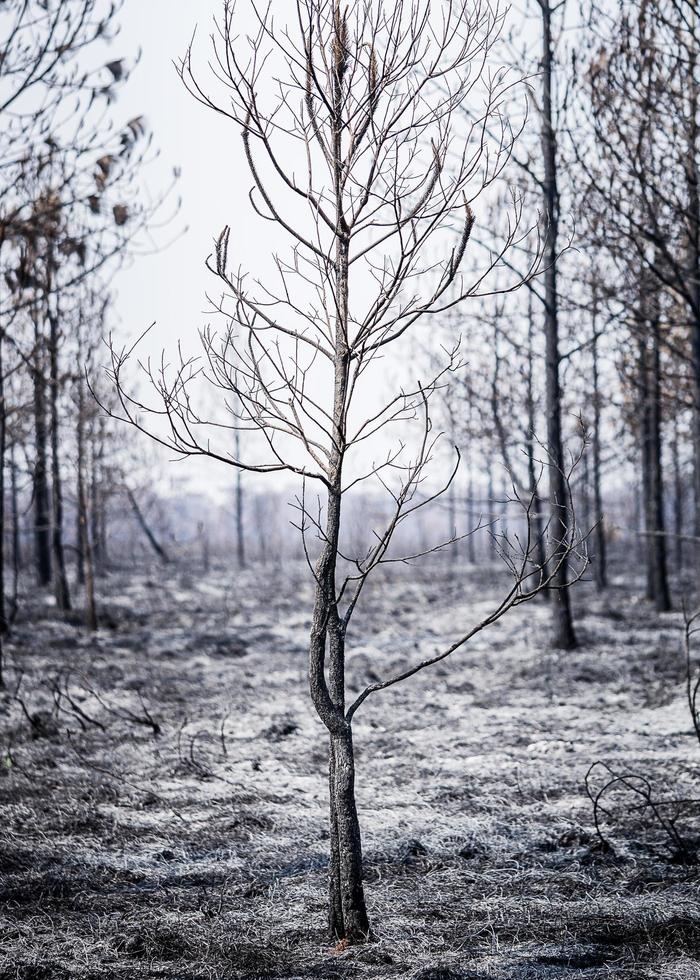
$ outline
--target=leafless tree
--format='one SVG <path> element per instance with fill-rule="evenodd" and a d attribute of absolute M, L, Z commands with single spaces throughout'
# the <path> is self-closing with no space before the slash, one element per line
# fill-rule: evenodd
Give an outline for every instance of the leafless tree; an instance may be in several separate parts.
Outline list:
<path fill-rule="evenodd" d="M 208 456 L 249 472 L 290 474 L 303 480 L 296 502 L 299 527 L 316 586 L 308 659 L 310 696 L 330 739 L 330 930 L 343 943 L 361 942 L 370 932 L 364 896 L 352 729 L 353 717 L 367 699 L 445 659 L 512 608 L 559 583 L 574 544 L 570 528 L 551 532 L 555 547 L 544 568 L 536 559 L 529 497 L 521 501 L 523 539 L 500 544 L 514 581 L 489 615 L 443 650 L 348 698 L 344 653 L 349 627 L 370 575 L 384 564 L 421 557 L 396 552 L 392 539 L 406 520 L 447 490 L 456 470 L 456 461 L 437 488 L 427 482 L 437 443 L 430 417 L 430 401 L 460 363 L 457 345 L 446 351 L 443 366 L 429 379 L 399 388 L 384 401 L 378 401 L 378 371 L 390 356 L 398 369 L 409 330 L 468 300 L 519 286 L 522 276 L 497 285 L 495 275 L 509 249 L 527 237 L 517 196 L 502 217 L 502 243 L 475 267 L 468 245 L 475 222 L 473 201 L 501 179 L 516 136 L 501 110 L 514 82 L 508 72 L 492 67 L 503 14 L 486 3 L 365 0 L 346 8 L 336 0 L 296 0 L 289 25 L 276 24 L 269 9 L 255 7 L 257 34 L 237 40 L 235 6 L 227 1 L 213 38 L 213 69 L 224 96 L 213 95 L 199 82 L 190 48 L 180 66 L 180 75 L 196 99 L 238 125 L 253 187 L 249 198 L 256 213 L 290 240 L 289 256 L 274 255 L 271 275 L 253 280 L 229 263 L 230 228 L 222 231 L 209 265 L 225 294 L 215 305 L 229 320 L 224 332 L 202 331 L 203 359 L 182 352 L 174 368 L 144 364 L 149 394 L 137 394 L 127 368 L 135 349 L 111 347 L 111 374 L 123 419 L 182 456 Z M 347 494 L 373 480 L 391 496 L 393 514 L 360 554 L 348 554 L 341 538 L 341 514 Z M 196 408 L 198 387 L 205 383 L 221 390 L 224 412 L 207 419 Z M 392 430 L 418 432 L 414 450 L 388 439 Z M 460 108 L 468 99 L 481 107 L 466 132 Z M 245 432 L 246 459 L 234 455 L 230 430 Z M 273 78 L 276 96 L 264 95 L 263 78 Z M 534 246 L 529 276 L 537 270 L 540 250 Z"/>

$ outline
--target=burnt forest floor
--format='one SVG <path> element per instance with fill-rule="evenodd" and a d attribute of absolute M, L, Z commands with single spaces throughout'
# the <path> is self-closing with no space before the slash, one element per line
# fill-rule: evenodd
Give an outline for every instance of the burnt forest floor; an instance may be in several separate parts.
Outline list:
<path fill-rule="evenodd" d="M 311 585 L 301 569 L 269 567 L 242 572 L 153 569 L 150 577 L 114 572 L 99 582 L 102 628 L 95 634 L 58 618 L 48 598 L 25 602 L 6 650 L 8 691 L 0 696 L 0 979 L 7 980 L 82 978 L 414 978 L 420 980 L 563 978 L 700 978 L 700 874 L 691 860 L 700 833 L 700 751 L 687 711 L 679 612 L 660 616 L 630 591 L 614 583 L 603 599 L 585 582 L 573 594 L 581 645 L 571 654 L 548 649 L 548 606 L 542 601 L 519 608 L 440 667 L 367 700 L 356 716 L 357 790 L 366 861 L 368 901 L 377 941 L 334 953 L 324 931 L 327 868 L 326 737 L 308 701 L 305 671 Z M 437 648 L 483 616 L 504 584 L 495 570 L 436 564 L 421 573 L 409 568 L 373 586 L 349 635 L 348 671 L 353 690 Z M 602 798 L 601 824 L 607 847 L 596 835 L 584 777 L 595 762 L 590 783 L 595 794 L 611 772 L 645 777 L 617 784 Z M 644 804 L 647 785 L 666 830 Z"/>

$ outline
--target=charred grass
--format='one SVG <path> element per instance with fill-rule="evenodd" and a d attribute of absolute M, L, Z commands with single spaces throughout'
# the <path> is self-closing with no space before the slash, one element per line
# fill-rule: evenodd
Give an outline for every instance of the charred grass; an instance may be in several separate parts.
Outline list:
<path fill-rule="evenodd" d="M 592 761 L 644 773 L 664 798 L 700 796 L 699 755 L 684 708 L 677 616 L 656 617 L 630 594 L 616 589 L 604 600 L 580 590 L 582 648 L 564 658 L 545 648 L 547 608 L 531 607 L 474 644 L 446 668 L 369 704 L 357 722 L 358 787 L 375 942 L 333 954 L 324 930 L 326 877 L 325 738 L 305 699 L 306 597 L 302 577 L 261 577 L 239 576 L 234 595 L 223 572 L 203 580 L 190 571 L 161 586 L 114 575 L 102 583 L 105 625 L 96 636 L 57 620 L 47 604 L 27 611 L 10 645 L 10 687 L 0 706 L 0 979 L 5 980 L 128 977 L 201 978 L 412 978 L 416 980 L 563 978 L 700 978 L 700 902 L 697 867 L 675 863 L 662 833 L 623 802 L 619 817 L 605 824 L 607 847 L 597 837 L 583 779 Z M 370 599 L 348 663 L 359 685 L 446 638 L 485 607 L 498 582 L 444 568 L 385 582 Z M 679 828 L 692 841 L 700 830 L 700 818 L 692 808 L 679 812 Z"/>

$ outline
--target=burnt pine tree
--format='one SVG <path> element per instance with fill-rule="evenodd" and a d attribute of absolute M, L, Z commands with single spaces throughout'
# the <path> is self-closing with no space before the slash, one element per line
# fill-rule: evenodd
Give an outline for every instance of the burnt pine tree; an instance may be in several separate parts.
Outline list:
<path fill-rule="evenodd" d="M 568 565 L 566 558 L 570 500 L 566 486 L 564 452 L 562 437 L 562 418 L 560 369 L 558 269 L 560 206 L 558 178 L 558 153 L 553 91 L 554 77 L 553 16 L 562 3 L 553 4 L 548 0 L 537 0 L 541 15 L 541 136 L 543 163 L 543 178 L 541 184 L 547 229 L 544 281 L 544 305 L 547 447 L 552 464 L 549 468 L 549 497 L 551 529 L 556 552 L 563 560 L 557 562 L 558 569 L 552 606 L 553 620 L 553 645 L 562 649 L 571 649 L 577 646 L 567 585 Z"/>
<path fill-rule="evenodd" d="M 242 149 L 253 186 L 250 199 L 257 214 L 291 242 L 289 257 L 274 254 L 271 274 L 255 283 L 228 263 L 230 229 L 224 228 L 208 266 L 224 287 L 225 330 L 202 332 L 203 362 L 184 353 L 172 368 L 144 366 L 155 398 L 134 397 L 127 375 L 131 349 L 112 349 L 111 373 L 123 419 L 180 454 L 214 458 L 247 471 L 294 474 L 303 482 L 297 500 L 299 526 L 313 576 L 314 596 L 308 655 L 309 694 L 329 740 L 330 877 L 329 921 L 332 937 L 351 943 L 363 941 L 371 932 L 364 897 L 361 835 L 355 796 L 353 718 L 365 700 L 443 660 L 511 609 L 561 579 L 570 544 L 549 556 L 545 568 L 537 562 L 529 499 L 522 501 L 525 532 L 520 550 L 502 549 L 514 577 L 488 616 L 460 633 L 449 647 L 414 663 L 353 695 L 346 671 L 345 645 L 368 578 L 382 565 L 406 557 L 392 547 L 395 532 L 415 511 L 448 489 L 457 467 L 431 495 L 423 492 L 436 441 L 430 421 L 430 401 L 438 386 L 447 384 L 458 354 L 448 352 L 439 373 L 383 395 L 377 372 L 379 357 L 399 367 L 409 329 L 462 302 L 491 293 L 490 274 L 527 231 L 520 230 L 518 201 L 499 248 L 468 273 L 474 199 L 502 175 L 515 137 L 501 111 L 510 76 L 491 67 L 501 22 L 490 6 L 461 0 L 436 9 L 426 0 L 403 3 L 369 0 L 343 8 L 337 0 L 296 0 L 288 26 L 275 24 L 268 9 L 255 8 L 260 28 L 255 36 L 237 40 L 233 4 L 226 3 L 214 37 L 216 74 L 224 86 L 222 98 L 209 94 L 194 73 L 190 48 L 179 71 L 191 92 L 205 105 L 230 118 L 241 131 Z M 369 529 L 366 551 L 352 555 L 341 540 L 342 507 L 348 494 L 372 480 L 390 496 L 393 514 L 385 525 Z M 221 411 L 209 418 L 197 413 L 197 393 L 203 380 L 223 392 Z M 389 439 L 388 430 L 403 422 L 417 434 L 412 450 Z M 481 112 L 466 132 L 459 110 L 467 98 L 481 105 Z M 244 459 L 236 457 L 229 428 L 246 432 Z M 497 118 L 500 138 L 494 145 L 488 134 Z"/>

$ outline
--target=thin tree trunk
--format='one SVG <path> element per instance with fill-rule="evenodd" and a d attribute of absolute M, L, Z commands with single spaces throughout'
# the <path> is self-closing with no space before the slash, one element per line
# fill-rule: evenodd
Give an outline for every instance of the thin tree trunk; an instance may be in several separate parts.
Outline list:
<path fill-rule="evenodd" d="M 557 155 L 556 138 L 553 126 L 553 105 L 552 88 L 553 76 L 552 9 L 549 0 L 541 0 L 543 50 L 542 61 L 542 146 L 544 161 L 544 201 L 548 227 L 545 261 L 544 289 L 545 295 L 546 384 L 547 434 L 549 461 L 549 488 L 551 516 L 550 531 L 553 541 L 551 549 L 553 597 L 553 645 L 560 649 L 573 649 L 576 645 L 568 585 L 567 540 L 572 531 L 570 506 L 568 501 L 562 440 L 557 272 L 559 208 L 559 197 L 557 183 Z"/>
<path fill-rule="evenodd" d="M 468 529 L 469 533 L 467 539 L 467 557 L 470 564 L 476 564 L 476 536 L 473 532 L 474 528 L 474 477 L 473 468 L 471 460 L 471 452 L 469 452 L 469 459 L 467 465 L 467 503 Z"/>
<path fill-rule="evenodd" d="M 633 507 L 634 519 L 633 526 L 636 532 L 634 542 L 634 546 L 637 565 L 641 565 L 645 560 L 643 537 L 644 525 L 642 500 L 644 496 L 643 482 L 644 480 L 644 449 L 642 435 L 640 430 L 640 459 L 642 460 L 641 475 L 639 478 L 635 478 L 633 488 Z M 642 412 L 640 412 L 640 420 L 642 416 Z"/>
<path fill-rule="evenodd" d="M 244 532 L 244 525 L 242 473 L 240 469 L 236 469 L 236 488 L 235 492 L 236 504 L 236 532 L 237 554 L 237 562 L 239 568 L 244 568 L 246 563 Z M 235 436 L 235 447 L 236 459 L 240 458 L 240 433 L 236 429 Z"/>
<path fill-rule="evenodd" d="M 265 531 L 264 521 L 265 519 L 265 509 L 259 495 L 254 496 L 255 526 L 258 533 L 257 538 L 259 545 L 259 556 L 262 564 L 266 565 L 268 561 L 268 535 Z"/>
<path fill-rule="evenodd" d="M 47 451 L 46 393 L 43 357 L 43 340 L 37 316 L 34 321 L 35 331 L 34 376 L 35 463 L 33 477 L 34 509 L 35 518 L 34 523 L 35 546 L 38 580 L 40 585 L 45 586 L 51 584 L 52 574 Z"/>
<path fill-rule="evenodd" d="M 687 212 L 686 233 L 688 237 L 688 273 L 687 280 L 690 302 L 690 320 L 692 378 L 693 386 L 693 410 L 692 419 L 695 503 L 694 518 L 694 535 L 700 538 L 700 176 L 699 172 L 700 150 L 700 129 L 698 125 L 698 115 L 700 99 L 697 76 L 697 50 L 695 45 L 690 45 L 688 51 L 689 59 L 688 70 L 684 73 L 689 102 L 686 117 L 688 121 L 688 151 L 686 155 Z M 695 566 L 696 588 L 700 592 L 700 546 L 695 542 Z M 696 13 L 692 3 L 688 8 L 694 31 L 696 27 Z"/>
<path fill-rule="evenodd" d="M 594 531 L 594 559 L 593 564 L 596 586 L 600 592 L 607 587 L 607 547 L 604 520 L 601 479 L 601 398 L 599 376 L 599 359 L 597 325 L 597 297 L 594 290 L 593 305 L 592 369 L 593 394 L 592 473 Z"/>
<path fill-rule="evenodd" d="M 131 489 L 126 487 L 126 493 L 138 523 L 154 551 L 164 563 L 170 563 L 170 558 L 166 551 L 156 538 L 146 520 Z"/>
<path fill-rule="evenodd" d="M 197 534 L 201 548 L 202 571 L 206 576 L 210 570 L 210 555 L 209 538 L 206 526 L 203 521 L 199 521 L 197 525 Z"/>
<path fill-rule="evenodd" d="M 82 551 L 84 556 L 85 576 L 86 613 L 86 625 L 93 631 L 98 628 L 98 622 L 95 591 L 94 567 L 90 537 L 88 528 L 87 509 L 87 503 L 84 480 L 81 467 L 79 467 L 80 474 L 79 479 L 79 507 L 81 515 L 80 531 L 82 542 Z"/>
<path fill-rule="evenodd" d="M 76 419 L 76 446 L 77 456 L 76 479 L 76 546 L 77 580 L 79 586 L 85 586 L 85 565 L 84 530 L 87 526 L 87 517 L 86 510 L 87 504 L 84 486 L 84 467 L 85 445 L 84 416 L 84 407 L 82 387 L 78 387 L 78 393 Z M 79 351 L 79 359 L 82 360 L 82 352 Z M 78 385 L 83 385 L 79 379 Z"/>
<path fill-rule="evenodd" d="M 674 562 L 677 575 L 682 575 L 684 558 L 683 549 L 683 535 L 684 525 L 683 516 L 684 498 L 683 477 L 680 459 L 680 436 L 678 422 L 678 411 L 673 412 L 673 438 L 671 444 L 671 448 L 673 464 L 673 484 L 674 488 L 673 499 L 674 554 Z"/>
<path fill-rule="evenodd" d="M 106 505 L 105 496 L 101 489 L 102 466 L 104 433 L 103 420 L 99 419 L 97 435 L 93 435 L 90 474 L 90 504 L 89 508 L 90 528 L 90 534 L 93 551 L 93 562 L 95 571 L 99 572 L 107 561 L 105 536 L 103 532 Z"/>
<path fill-rule="evenodd" d="M 671 608 L 667 569 L 664 496 L 662 473 L 662 448 L 660 410 L 661 389 L 658 321 L 654 318 L 651 324 L 648 341 L 644 335 L 640 341 L 640 374 L 642 381 L 641 396 L 644 400 L 642 412 L 643 466 L 643 486 L 645 497 L 645 525 L 647 541 L 647 598 L 654 602 L 656 609 L 663 613 Z"/>
<path fill-rule="evenodd" d="M 643 330 L 639 340 L 639 378 L 638 382 L 640 407 L 639 415 L 640 421 L 641 481 L 643 519 L 645 555 L 646 583 L 645 596 L 648 601 L 655 601 L 654 559 L 653 554 L 654 539 L 653 528 L 651 443 L 652 441 L 650 407 L 648 353 Z"/>
<path fill-rule="evenodd" d="M 78 382 L 77 429 L 77 501 L 78 529 L 79 581 L 85 585 L 86 607 L 86 624 L 93 632 L 98 626 L 95 592 L 94 567 L 92 545 L 90 540 L 87 497 L 85 485 L 84 418 L 85 413 L 83 383 L 81 378 Z"/>
<path fill-rule="evenodd" d="M 5 462 L 7 435 L 7 420 L 4 369 L 4 331 L 0 329 L 0 688 L 5 688 L 4 669 L 4 643 L 8 628 L 8 621 L 6 613 L 5 580 Z"/>
<path fill-rule="evenodd" d="M 456 563 L 459 557 L 460 545 L 457 535 L 457 517 L 455 491 L 455 481 L 453 480 L 448 489 L 448 532 L 445 540 L 452 541 L 452 544 L 449 550 L 449 556 L 451 563 Z M 454 415 L 450 410 L 450 441 L 453 446 L 456 444 L 456 433 Z"/>
<path fill-rule="evenodd" d="M 50 411 L 51 435 L 52 517 L 52 553 L 54 580 L 54 592 L 58 609 L 65 612 L 71 609 L 70 596 L 66 571 L 63 541 L 63 499 L 60 466 L 60 441 L 58 399 L 59 389 L 59 367 L 58 363 L 59 331 L 59 319 L 58 308 L 51 310 L 51 288 L 53 277 L 53 263 L 52 248 L 50 244 L 48 257 L 49 273 L 49 287 L 47 291 L 47 301 L 49 325 Z"/>
<path fill-rule="evenodd" d="M 12 529 L 12 555 L 13 569 L 12 598 L 10 620 L 14 621 L 18 608 L 19 577 L 22 558 L 21 551 L 19 507 L 19 501 L 17 479 L 17 467 L 15 455 L 15 444 L 13 440 L 10 450 L 11 483 Z"/>
<path fill-rule="evenodd" d="M 496 529 L 494 476 L 493 471 L 493 459 L 490 453 L 487 462 L 487 516 L 491 557 L 497 554 Z"/>
<path fill-rule="evenodd" d="M 536 437 L 536 413 L 533 370 L 534 354 L 533 346 L 534 342 L 534 318 L 531 293 L 528 297 L 528 340 L 526 386 L 527 435 L 526 444 L 529 491 L 532 499 L 534 513 L 533 518 L 533 525 L 536 537 L 536 550 L 538 566 L 544 571 L 546 564 L 546 551 L 544 537 L 543 506 L 539 488 L 539 478 L 535 447 Z M 541 595 L 547 600 L 550 596 L 549 590 L 544 590 Z"/>
<path fill-rule="evenodd" d="M 665 512 L 662 455 L 660 341 L 658 318 L 654 317 L 652 325 L 651 371 L 650 396 L 651 470 L 651 482 L 654 540 L 653 560 L 655 603 L 656 609 L 661 612 L 669 611 L 671 606 L 667 566 L 667 551 L 665 531 Z"/>
<path fill-rule="evenodd" d="M 590 494 L 590 483 L 591 477 L 590 470 L 590 466 L 588 454 L 584 452 L 581 463 L 581 479 L 580 502 L 581 523 L 586 532 L 592 526 L 591 517 Z M 584 421 L 584 428 L 586 424 Z"/>
<path fill-rule="evenodd" d="M 331 937 L 351 943 L 366 941 L 370 931 L 364 895 L 361 838 L 355 800 L 355 766 L 351 726 L 345 715 L 345 627 L 340 618 L 337 603 L 336 570 L 340 532 L 343 464 L 346 447 L 346 409 L 351 355 L 348 346 L 349 230 L 342 210 L 342 70 L 339 64 L 343 57 L 340 14 L 336 11 L 338 38 L 334 54 L 337 61 L 334 85 L 334 130 L 333 151 L 336 210 L 335 286 L 336 304 L 332 449 L 330 455 L 324 542 L 315 568 L 316 590 L 309 646 L 309 685 L 314 707 L 330 734 L 329 774 L 330 873 L 329 882 L 329 924 Z M 328 654 L 328 684 L 325 678 L 326 650 Z"/>

